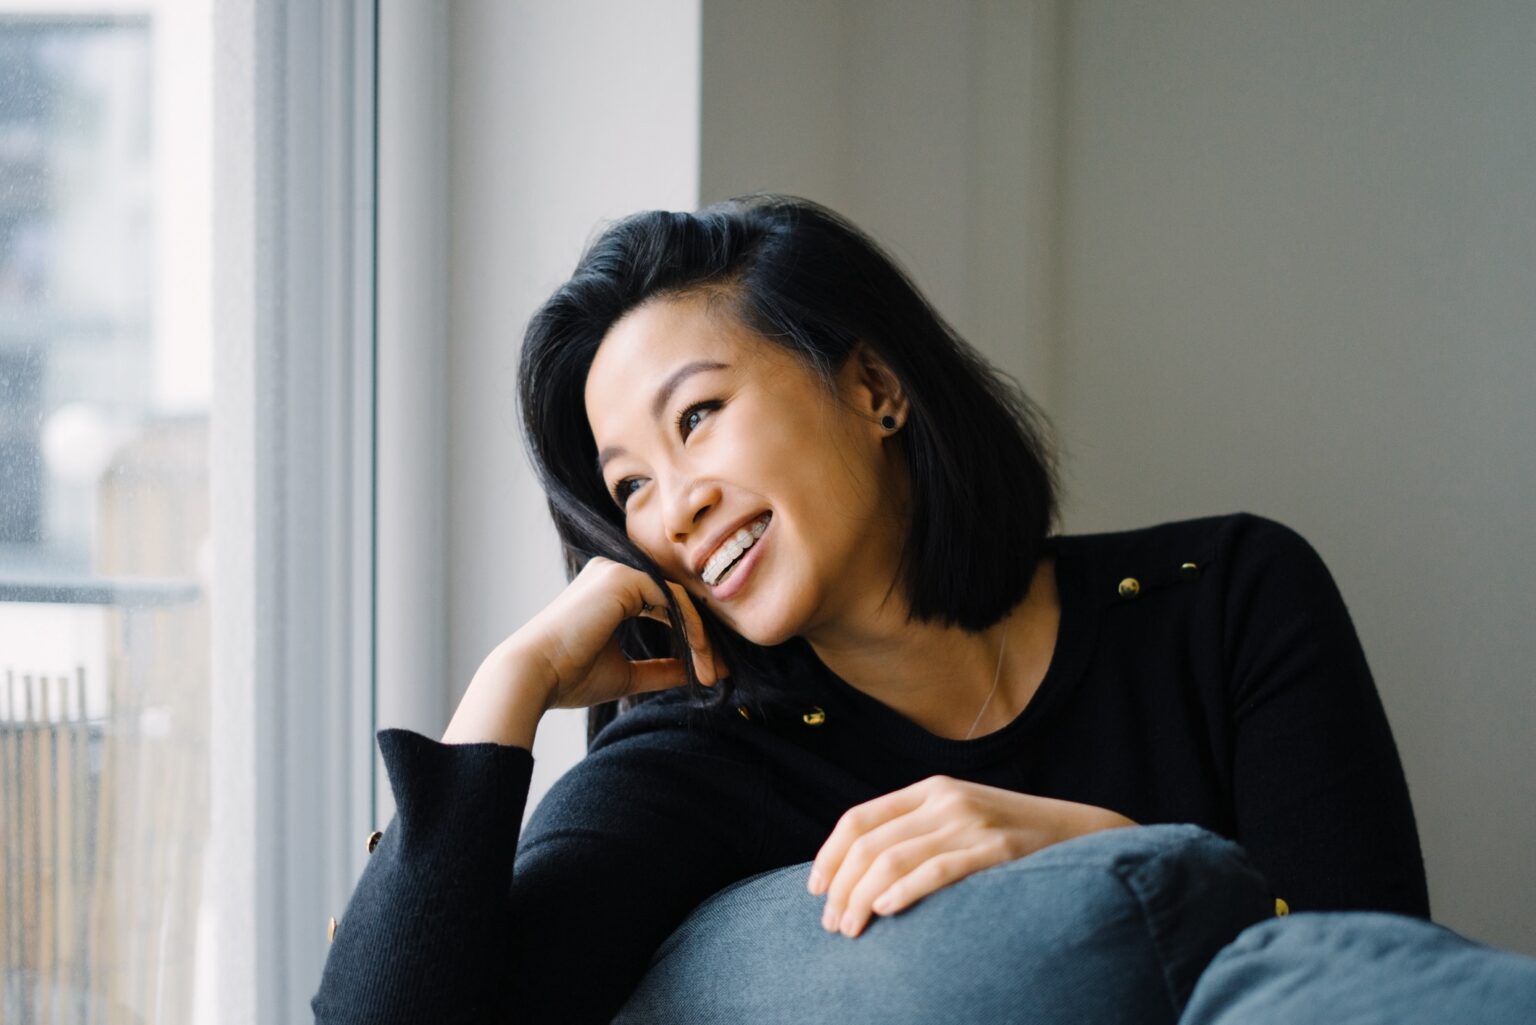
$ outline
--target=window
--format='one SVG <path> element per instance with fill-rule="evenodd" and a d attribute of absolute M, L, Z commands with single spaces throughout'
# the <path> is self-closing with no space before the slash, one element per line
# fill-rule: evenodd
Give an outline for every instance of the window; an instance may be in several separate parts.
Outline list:
<path fill-rule="evenodd" d="M 306 4 L 267 0 L 0 0 L 0 972 L 0 1022 L 291 1020 L 305 1014 L 325 951 L 325 908 L 338 915 L 362 861 L 361 838 L 371 826 L 371 333 L 372 3 Z"/>
<path fill-rule="evenodd" d="M 0 19 L 0 316 L 0 675 L 0 789 L 6 1021 L 108 1020 L 123 1009 L 161 1020 L 186 1020 L 193 992 L 208 822 L 209 555 L 208 416 L 210 352 L 206 174 L 186 174 L 176 197 L 178 221 L 168 218 L 161 183 L 167 161 L 208 164 L 208 137 L 193 94 L 156 106 L 152 87 L 156 40 L 151 17 L 35 17 Z"/>

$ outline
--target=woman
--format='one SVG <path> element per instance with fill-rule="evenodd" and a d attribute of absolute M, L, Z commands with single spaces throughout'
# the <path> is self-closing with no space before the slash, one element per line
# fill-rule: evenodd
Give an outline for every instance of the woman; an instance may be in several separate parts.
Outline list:
<path fill-rule="evenodd" d="M 565 551 L 570 586 L 484 658 L 441 742 L 393 729 L 379 738 L 399 808 L 340 923 L 315 1008 L 321 1020 L 609 1021 L 678 923 L 721 888 L 767 870 L 811 861 L 805 885 L 824 900 L 824 928 L 850 938 L 968 875 L 1070 839 L 1141 823 L 1193 823 L 1239 842 L 1291 909 L 1430 913 L 1415 822 L 1394 741 L 1347 610 L 1325 566 L 1305 539 L 1280 523 L 1241 512 L 1098 535 L 1054 535 L 1058 483 L 1042 417 L 1023 394 L 960 339 L 873 241 L 827 208 L 793 197 L 757 193 L 690 213 L 642 212 L 609 226 L 528 324 L 518 382 L 525 434 Z M 549 708 L 589 708 L 589 755 L 558 781 L 520 833 L 538 721 Z"/>

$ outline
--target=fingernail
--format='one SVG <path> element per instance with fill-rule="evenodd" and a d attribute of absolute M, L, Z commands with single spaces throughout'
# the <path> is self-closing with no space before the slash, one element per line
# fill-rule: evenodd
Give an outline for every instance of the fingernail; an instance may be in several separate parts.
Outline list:
<path fill-rule="evenodd" d="M 814 895 L 820 893 L 822 884 L 822 878 L 818 871 L 813 870 L 810 875 L 807 886 L 809 892 Z"/>
<path fill-rule="evenodd" d="M 822 926 L 826 932 L 836 932 L 832 910 L 829 908 L 824 911 L 822 918 Z"/>
<path fill-rule="evenodd" d="M 840 931 L 851 938 L 854 934 L 856 919 L 854 913 L 849 911 L 844 914 L 841 924 Z"/>
<path fill-rule="evenodd" d="M 882 896 L 873 902 L 872 908 L 876 911 L 883 914 L 891 908 L 894 902 L 889 896 Z"/>

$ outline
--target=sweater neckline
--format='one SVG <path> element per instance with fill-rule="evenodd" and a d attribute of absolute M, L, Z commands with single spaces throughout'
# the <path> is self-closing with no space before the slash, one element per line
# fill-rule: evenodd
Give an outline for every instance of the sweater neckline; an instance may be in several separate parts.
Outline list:
<path fill-rule="evenodd" d="M 836 715 L 848 728 L 896 752 L 934 764 L 962 768 L 981 766 L 1005 754 L 1016 753 L 1019 742 L 1041 728 L 1041 724 L 1078 683 L 1097 623 L 1097 608 L 1086 591 L 1086 566 L 1081 564 L 1083 554 L 1068 536 L 1054 535 L 1044 539 L 1043 552 L 1054 556 L 1060 615 L 1056 642 L 1048 668 L 1033 696 L 1014 719 L 996 731 L 970 739 L 941 738 L 875 698 L 860 691 L 815 659 L 822 693 L 828 704 L 828 719 Z"/>

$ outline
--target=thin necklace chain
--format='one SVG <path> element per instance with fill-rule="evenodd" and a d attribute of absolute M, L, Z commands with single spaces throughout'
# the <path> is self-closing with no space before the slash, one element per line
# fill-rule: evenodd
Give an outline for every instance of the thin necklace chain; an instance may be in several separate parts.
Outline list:
<path fill-rule="evenodd" d="M 970 738 L 995 693 L 1000 677 L 1000 671 L 1004 652 L 1006 648 L 1007 634 L 1005 633 L 1001 646 L 993 684 L 988 696 L 971 727 L 964 739 Z"/>

